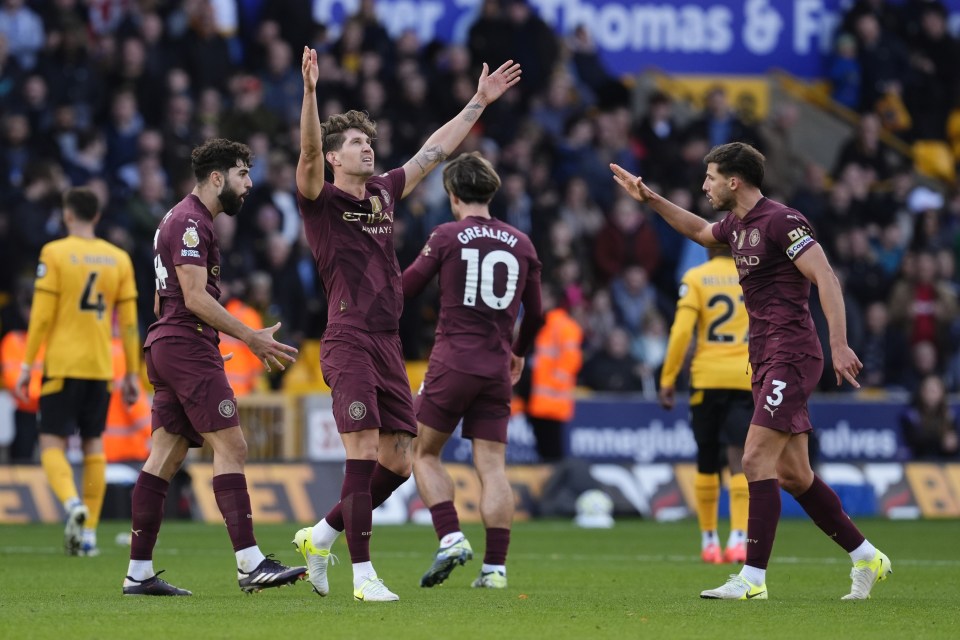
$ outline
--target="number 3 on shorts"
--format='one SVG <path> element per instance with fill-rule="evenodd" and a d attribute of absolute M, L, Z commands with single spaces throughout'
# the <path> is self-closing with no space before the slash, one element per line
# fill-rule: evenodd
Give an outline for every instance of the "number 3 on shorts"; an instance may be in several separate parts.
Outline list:
<path fill-rule="evenodd" d="M 773 387 L 772 392 L 772 396 L 770 395 L 766 396 L 766 401 L 769 405 L 774 407 L 779 406 L 783 399 L 783 390 L 786 386 L 787 383 L 779 380 L 772 380 Z"/>

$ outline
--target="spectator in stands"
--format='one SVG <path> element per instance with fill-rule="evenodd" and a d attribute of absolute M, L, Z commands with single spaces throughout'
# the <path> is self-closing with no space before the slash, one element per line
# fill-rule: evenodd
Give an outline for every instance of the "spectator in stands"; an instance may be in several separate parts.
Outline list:
<path fill-rule="evenodd" d="M 684 135 L 688 139 L 694 138 L 707 140 L 711 148 L 734 141 L 747 143 L 763 152 L 765 148 L 764 142 L 756 128 L 735 114 L 729 103 L 726 89 L 719 84 L 710 88 L 705 95 L 703 113 L 689 125 Z"/>
<path fill-rule="evenodd" d="M 906 371 L 908 367 L 908 346 L 902 332 L 889 324 L 889 313 L 884 302 L 876 301 L 867 306 L 865 314 L 865 329 L 863 341 L 856 351 L 860 354 L 863 367 L 860 377 L 862 386 L 880 389 L 902 387 L 906 379 Z"/>
<path fill-rule="evenodd" d="M 907 52 L 897 37 L 891 32 L 884 32 L 876 15 L 867 12 L 859 15 L 854 22 L 853 31 L 857 39 L 858 55 L 862 78 L 859 111 L 866 113 L 874 110 L 879 100 L 885 95 L 891 92 L 900 93 L 906 73 Z"/>
<path fill-rule="evenodd" d="M 912 121 L 911 138 L 915 140 L 941 140 L 945 138 L 947 117 L 956 100 L 957 94 L 958 69 L 957 60 L 960 49 L 956 40 L 947 29 L 947 9 L 938 2 L 928 2 L 920 9 L 919 32 L 910 45 L 910 71 L 904 93 L 904 101 Z"/>
<path fill-rule="evenodd" d="M 190 5 L 190 29 L 179 44 L 180 65 L 190 73 L 193 87 L 198 91 L 211 86 L 223 91 L 227 88 L 226 81 L 232 74 L 233 65 L 227 41 L 218 31 L 211 5 L 207 2 L 200 2 Z"/>
<path fill-rule="evenodd" d="M 873 113 L 865 113 L 861 117 L 855 134 L 841 146 L 831 174 L 837 179 L 850 163 L 872 171 L 875 180 L 885 180 L 891 175 L 892 169 L 885 150 L 880 141 L 881 123 L 879 116 Z"/>
<path fill-rule="evenodd" d="M 0 10 L 0 34 L 6 39 L 8 48 L 11 55 L 16 57 L 21 67 L 26 70 L 32 70 L 37 62 L 38 55 L 44 44 L 45 33 L 43 23 L 39 15 L 25 4 L 25 0 L 4 0 Z"/>
<path fill-rule="evenodd" d="M 620 276 L 614 278 L 610 286 L 611 295 L 620 325 L 627 329 L 635 340 L 639 338 L 646 318 L 650 313 L 655 313 L 657 308 L 657 296 L 656 289 L 650 284 L 648 272 L 642 267 L 638 265 L 630 265 L 625 268 Z"/>
<path fill-rule="evenodd" d="M 894 284 L 889 303 L 891 322 L 903 329 L 912 345 L 922 342 L 931 342 L 945 353 L 950 344 L 950 327 L 959 310 L 957 296 L 951 287 L 938 278 L 938 269 L 935 255 L 929 251 L 921 251 L 916 256 L 916 270 L 913 278 L 900 280 Z"/>
<path fill-rule="evenodd" d="M 845 289 L 861 306 L 885 300 L 889 292 L 890 280 L 878 261 L 875 253 L 871 247 L 867 231 L 860 227 L 855 227 L 841 233 L 848 239 L 848 249 L 846 255 L 837 255 L 837 268 L 844 273 Z"/>
<path fill-rule="evenodd" d="M 857 53 L 857 43 L 855 37 L 848 33 L 841 33 L 836 40 L 834 51 L 827 70 L 827 78 L 831 84 L 831 98 L 836 102 L 852 110 L 858 110 L 861 96 L 861 73 Z"/>
<path fill-rule="evenodd" d="M 791 197 L 803 178 L 804 163 L 796 148 L 794 138 L 796 125 L 800 117 L 799 107 L 791 102 L 783 102 L 775 107 L 774 111 L 760 126 L 760 134 L 764 142 L 766 162 L 764 176 L 764 186 L 771 198 L 780 201 L 786 201 Z"/>
<path fill-rule="evenodd" d="M 660 258 L 656 232 L 645 210 L 633 199 L 620 197 L 615 203 L 607 223 L 597 235 L 594 244 L 594 262 L 599 282 L 604 285 L 623 272 L 629 265 L 640 265 L 648 275 L 656 272 Z"/>
<path fill-rule="evenodd" d="M 653 91 L 648 99 L 646 112 L 633 129 L 632 136 L 640 147 L 640 161 L 651 160 L 644 163 L 644 176 L 646 180 L 670 187 L 676 184 L 677 177 L 681 172 L 682 160 L 680 154 L 684 134 L 676 121 L 673 111 L 673 101 L 667 93 L 660 91 Z"/>
<path fill-rule="evenodd" d="M 559 45 L 557 37 L 552 30 L 529 4 L 527 0 L 505 0 L 505 16 L 511 45 L 506 49 L 497 51 L 494 60 L 504 56 L 520 63 L 526 74 L 524 81 L 519 87 L 521 96 L 526 104 L 535 95 L 541 93 L 548 84 L 559 56 Z M 474 58 L 475 63 L 491 62 L 490 59 Z"/>
<path fill-rule="evenodd" d="M 259 75 L 264 93 L 264 106 L 269 110 L 285 125 L 299 121 L 299 104 L 302 97 L 302 80 L 292 65 L 292 50 L 290 45 L 281 40 L 275 40 L 268 45 L 267 58 Z"/>
<path fill-rule="evenodd" d="M 928 375 L 922 379 L 918 390 L 913 395 L 910 405 L 902 414 L 900 420 L 902 435 L 914 459 L 941 459 L 956 460 L 960 454 L 960 426 L 955 410 L 949 405 L 944 383 L 940 376 Z"/>
<path fill-rule="evenodd" d="M 636 393 L 642 390 L 642 380 L 640 374 L 641 363 L 635 359 L 631 353 L 631 342 L 629 334 L 621 328 L 615 326 L 606 337 L 603 350 L 596 352 L 586 360 L 580 374 L 580 384 L 595 391 L 626 393 Z"/>
<path fill-rule="evenodd" d="M 604 347 L 611 333 L 620 326 L 613 305 L 609 289 L 603 288 L 596 291 L 590 299 L 584 311 L 582 327 L 584 331 L 584 339 L 583 348 L 585 355 L 589 357 L 598 352 Z"/>

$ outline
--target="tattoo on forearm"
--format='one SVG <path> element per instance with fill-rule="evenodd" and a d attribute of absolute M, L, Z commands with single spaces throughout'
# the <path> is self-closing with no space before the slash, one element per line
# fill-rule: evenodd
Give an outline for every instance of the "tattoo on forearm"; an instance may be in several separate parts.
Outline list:
<path fill-rule="evenodd" d="M 466 121 L 471 123 L 476 121 L 479 117 L 484 106 L 479 103 L 471 103 L 465 108 L 465 112 L 463 116 Z"/>
<path fill-rule="evenodd" d="M 448 155 L 439 144 L 423 148 L 414 158 L 414 160 L 420 168 L 422 174 L 426 174 L 431 169 L 438 164 L 446 159 Z"/>

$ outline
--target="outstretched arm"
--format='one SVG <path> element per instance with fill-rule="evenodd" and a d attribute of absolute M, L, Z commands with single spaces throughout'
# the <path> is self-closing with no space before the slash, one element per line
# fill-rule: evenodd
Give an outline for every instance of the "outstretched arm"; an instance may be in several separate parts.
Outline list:
<path fill-rule="evenodd" d="M 467 135 L 486 106 L 498 99 L 508 89 L 519 82 L 521 73 L 520 65 L 508 60 L 491 74 L 486 63 L 483 64 L 483 70 L 479 80 L 477 92 L 460 113 L 431 135 L 414 157 L 403 165 L 406 181 L 402 197 L 406 197 L 426 175 L 449 156 L 460 144 Z"/>
<path fill-rule="evenodd" d="M 717 246 L 725 246 L 724 242 L 718 242 L 714 237 L 711 229 L 713 225 L 695 214 L 682 208 L 651 190 L 643 181 L 641 177 L 635 176 L 618 165 L 610 164 L 614 179 L 630 196 L 639 201 L 646 203 L 663 218 L 666 222 L 683 235 L 706 247 Z"/>
<path fill-rule="evenodd" d="M 315 200 L 322 190 L 324 179 L 324 162 L 322 148 L 322 138 L 316 92 L 316 86 L 319 74 L 316 50 L 304 47 L 302 59 L 302 71 L 304 83 L 304 93 L 302 105 L 300 125 L 301 133 L 301 150 L 296 172 L 297 187 L 301 194 L 311 200 Z"/>
<path fill-rule="evenodd" d="M 286 364 L 292 364 L 296 361 L 297 348 L 276 341 L 272 335 L 281 327 L 279 322 L 273 326 L 258 330 L 254 330 L 229 313 L 206 289 L 207 272 L 205 267 L 189 264 L 177 264 L 176 269 L 177 277 L 183 292 L 185 305 L 187 309 L 205 323 L 217 330 L 228 334 L 246 343 L 250 349 L 266 367 L 267 371 L 272 371 L 274 367 L 283 371 Z"/>

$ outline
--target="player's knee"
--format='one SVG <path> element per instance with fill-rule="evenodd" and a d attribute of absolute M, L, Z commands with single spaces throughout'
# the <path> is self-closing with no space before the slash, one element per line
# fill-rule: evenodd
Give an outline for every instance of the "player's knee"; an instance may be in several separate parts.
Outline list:
<path fill-rule="evenodd" d="M 790 494 L 794 496 L 801 495 L 809 488 L 813 481 L 813 473 L 801 469 L 785 468 L 782 467 L 777 469 L 778 480 L 782 488 Z"/>
<path fill-rule="evenodd" d="M 769 468 L 769 463 L 760 455 L 756 452 L 748 451 L 744 453 L 742 460 L 742 470 L 749 482 L 764 479 L 770 476 L 772 469 Z"/>

